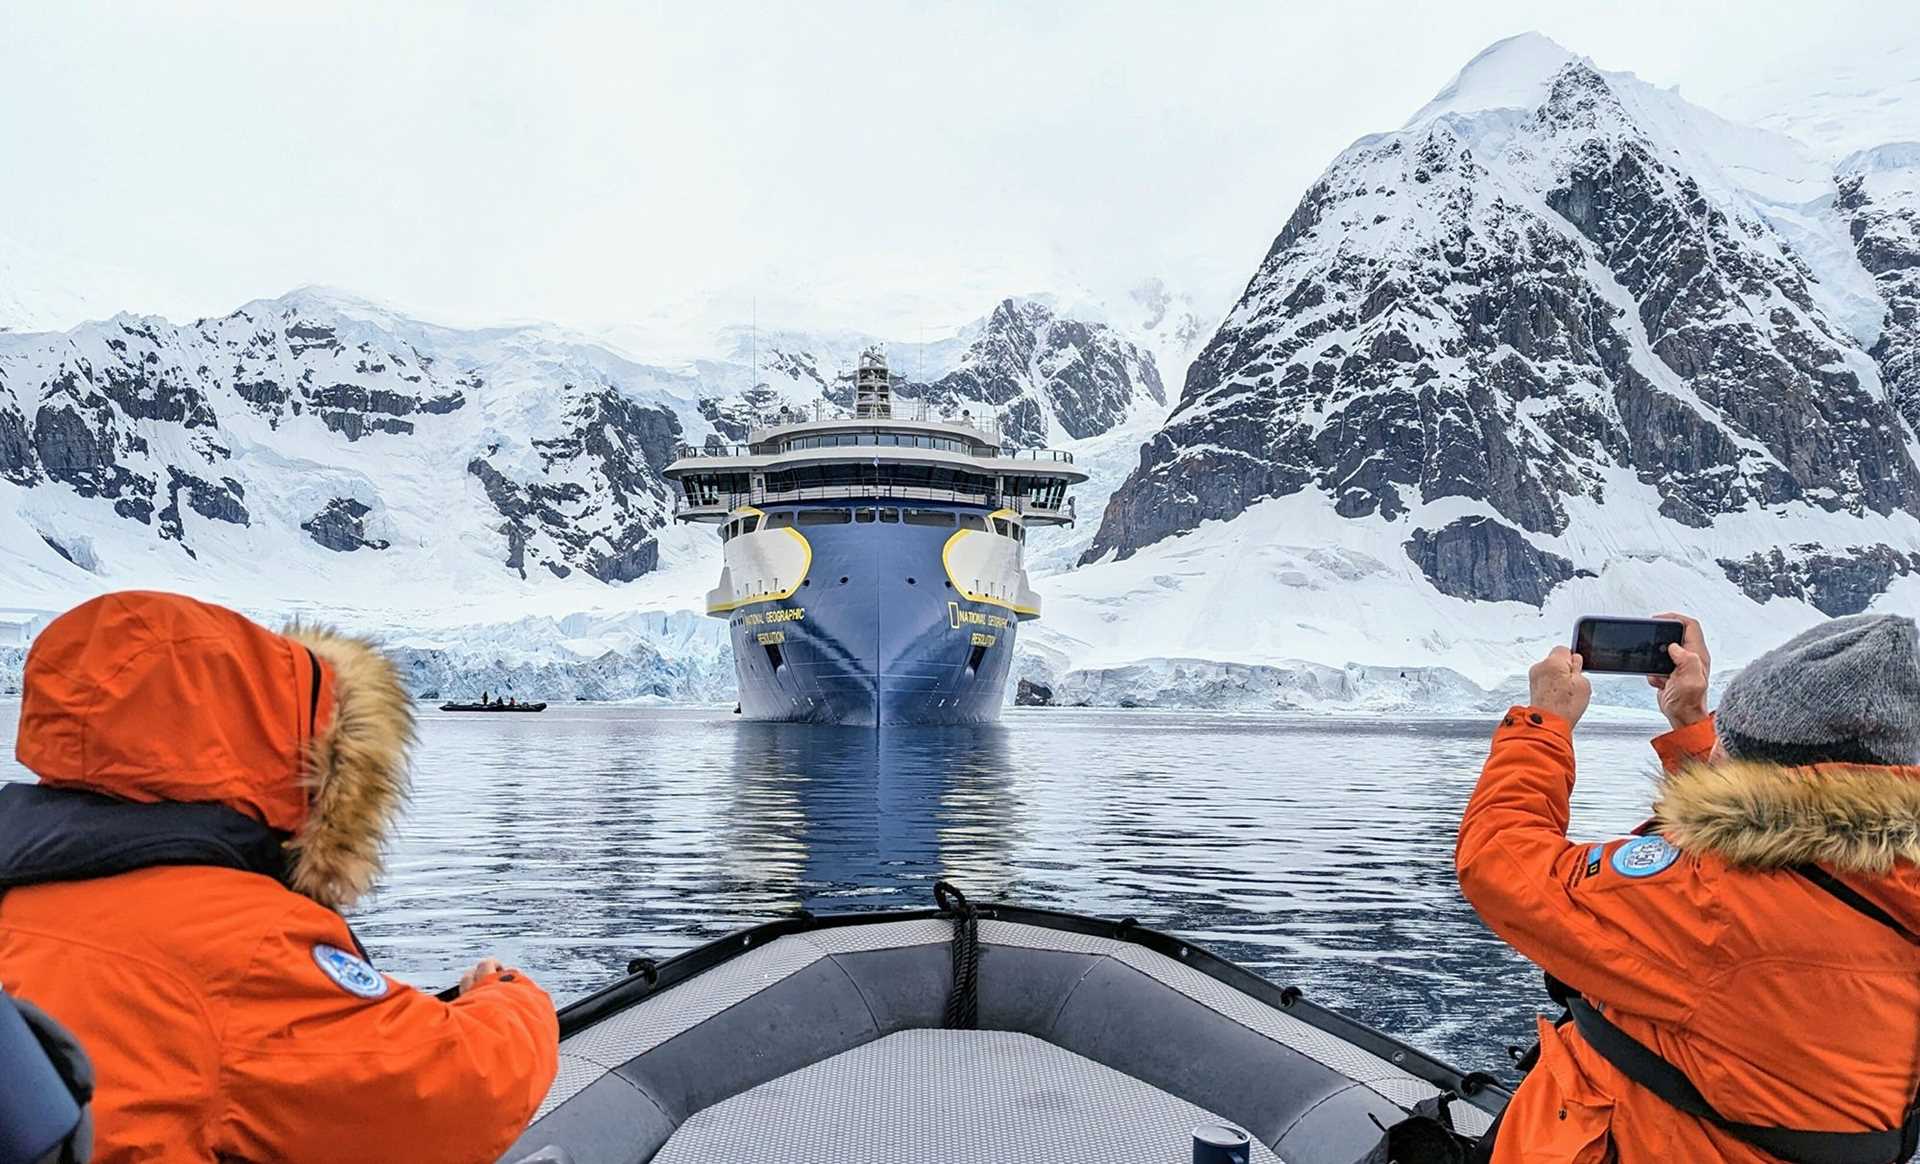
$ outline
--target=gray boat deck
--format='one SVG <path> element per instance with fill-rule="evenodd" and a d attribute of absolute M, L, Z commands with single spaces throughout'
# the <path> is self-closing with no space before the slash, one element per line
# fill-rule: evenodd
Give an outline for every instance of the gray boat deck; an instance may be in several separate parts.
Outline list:
<path fill-rule="evenodd" d="M 942 1161 L 948 1164 L 1005 1164 L 1009 1161 L 1045 1161 L 1049 1164 L 1161 1164 L 1188 1159 L 1195 1125 L 1222 1122 L 1219 1117 L 1157 1088 L 1027 1034 L 998 1031 L 911 1030 L 892 1034 L 746 1091 L 696 1114 L 677 1130 L 655 1158 L 656 1164 L 896 1164 L 901 1161 Z M 1252 1160 L 1273 1162 L 1279 1158 L 1256 1140 Z"/>

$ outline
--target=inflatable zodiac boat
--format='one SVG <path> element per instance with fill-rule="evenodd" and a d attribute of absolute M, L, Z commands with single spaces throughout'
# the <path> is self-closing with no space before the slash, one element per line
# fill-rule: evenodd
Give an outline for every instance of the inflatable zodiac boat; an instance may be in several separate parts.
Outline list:
<path fill-rule="evenodd" d="M 658 964 L 637 959 L 627 978 L 562 1009 L 560 1072 L 535 1120 L 504 1160 L 550 1164 L 860 1164 L 907 1161 L 953 1164 L 1181 1164 L 1197 1155 L 1195 1129 L 1226 1123 L 1247 1131 L 1252 1143 L 1220 1158 L 1307 1164 L 1455 1164 L 1509 1097 L 1490 1076 L 1458 1070 L 1183 940 L 1134 925 L 1006 904 L 973 904 L 942 883 L 934 910 L 792 917 L 730 936 Z"/>

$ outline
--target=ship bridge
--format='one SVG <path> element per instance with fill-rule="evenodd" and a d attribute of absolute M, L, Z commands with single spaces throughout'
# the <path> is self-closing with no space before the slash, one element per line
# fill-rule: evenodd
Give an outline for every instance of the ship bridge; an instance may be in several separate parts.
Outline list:
<path fill-rule="evenodd" d="M 1066 489 L 1089 478 L 1068 452 L 1044 449 L 1017 451 L 1003 445 L 997 422 L 937 413 L 921 401 L 894 400 L 884 359 L 869 351 L 858 368 L 853 409 L 836 411 L 822 403 L 806 414 L 787 410 L 770 425 L 753 429 L 746 444 L 682 445 L 663 475 L 682 488 L 674 516 L 680 521 L 720 523 L 740 506 L 842 500 L 923 500 L 1013 510 L 1030 525 L 1062 525 L 1075 520 Z"/>

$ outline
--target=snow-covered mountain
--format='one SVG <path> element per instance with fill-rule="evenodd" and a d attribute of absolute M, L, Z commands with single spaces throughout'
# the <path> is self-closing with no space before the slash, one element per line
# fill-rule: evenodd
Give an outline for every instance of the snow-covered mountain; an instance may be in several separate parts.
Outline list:
<path fill-rule="evenodd" d="M 897 397 L 925 401 L 941 411 L 999 420 L 1004 440 L 1017 447 L 1050 446 L 1101 435 L 1140 413 L 1163 414 L 1166 395 L 1154 355 L 1111 326 L 1069 317 L 1041 299 L 1008 297 L 987 316 L 933 342 L 885 343 Z M 728 359 L 757 369 L 753 387 L 730 396 L 711 396 L 702 401 L 702 412 L 727 440 L 741 441 L 753 424 L 773 418 L 781 407 L 805 407 L 822 399 L 842 407 L 851 406 L 857 355 L 878 339 L 862 333 L 809 334 L 780 331 L 745 333 L 735 328 L 728 333 Z M 719 365 L 705 363 L 703 370 L 723 384 L 730 379 Z"/>
<path fill-rule="evenodd" d="M 1048 614 L 1069 655 L 1115 662 L 1105 621 L 1120 601 L 1180 630 L 1125 647 L 1147 656 L 1177 637 L 1187 654 L 1261 662 L 1447 663 L 1489 680 L 1585 612 L 1694 607 L 1752 634 L 1878 605 L 1912 609 L 1920 589 L 1920 480 L 1913 426 L 1916 248 L 1909 149 L 1858 154 L 1835 171 L 1818 153 L 1777 133 L 1736 125 L 1625 73 L 1606 72 L 1535 34 L 1496 43 L 1402 128 L 1355 142 L 1307 192 L 1223 325 L 1193 362 L 1177 404 L 1107 508 L 1099 532 Z"/>
<path fill-rule="evenodd" d="M 468 330 L 432 325 L 339 292 L 308 289 L 188 324 L 126 314 L 63 332 L 0 335 L 0 605 L 56 607 L 98 589 L 135 585 L 177 586 L 267 610 L 322 602 L 412 618 L 422 611 L 497 609 L 502 599 L 557 614 L 623 603 L 607 589 L 648 577 L 677 560 L 711 569 L 709 537 L 671 527 L 672 496 L 660 474 L 680 442 L 737 439 L 778 410 L 840 399 L 865 336 L 741 335 L 739 349 L 685 367 L 644 364 L 600 342 L 547 325 Z M 1014 444 L 1101 435 L 1133 415 L 1160 416 L 1165 397 L 1151 356 L 1106 325 L 1073 319 L 1037 302 L 1009 299 L 955 335 L 893 357 L 898 368 L 927 367 L 924 383 L 902 376 L 901 393 L 998 419 Z M 653 599 L 691 602 L 711 581 L 649 589 Z"/>

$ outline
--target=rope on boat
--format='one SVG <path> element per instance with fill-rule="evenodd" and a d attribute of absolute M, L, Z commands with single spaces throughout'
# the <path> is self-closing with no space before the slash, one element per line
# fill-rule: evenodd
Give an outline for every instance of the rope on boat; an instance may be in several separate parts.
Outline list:
<path fill-rule="evenodd" d="M 945 1008 L 944 1025 L 946 1029 L 971 1030 L 978 1027 L 978 911 L 958 888 L 945 881 L 937 881 L 934 887 L 935 903 L 940 910 L 954 919 L 954 935 L 951 947 L 953 987 Z"/>

